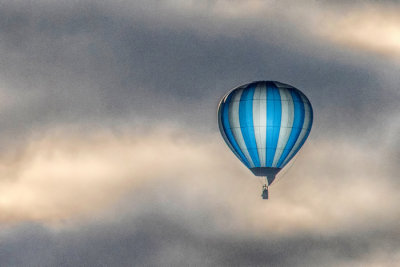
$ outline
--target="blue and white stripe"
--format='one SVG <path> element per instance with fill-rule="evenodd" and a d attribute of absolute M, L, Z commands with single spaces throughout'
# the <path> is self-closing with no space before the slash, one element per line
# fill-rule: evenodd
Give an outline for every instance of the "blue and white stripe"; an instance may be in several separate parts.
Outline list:
<path fill-rule="evenodd" d="M 221 101 L 218 108 L 218 120 L 221 133 L 224 139 L 230 148 L 239 159 L 249 168 L 262 167 L 283 168 L 295 155 L 300 149 L 309 135 L 312 126 L 313 118 L 313 111 L 310 102 L 302 92 L 292 86 L 278 82 L 272 81 L 258 81 L 235 88 L 224 97 Z"/>

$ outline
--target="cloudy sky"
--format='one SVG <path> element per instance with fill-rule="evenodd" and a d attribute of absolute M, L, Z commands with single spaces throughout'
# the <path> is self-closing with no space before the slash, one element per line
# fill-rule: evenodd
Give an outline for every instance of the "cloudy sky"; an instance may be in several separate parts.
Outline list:
<path fill-rule="evenodd" d="M 91 1 L 12 0 L 0 2 L 0 266 L 369 266 L 395 266 L 400 260 L 399 174 L 400 170 L 400 4 L 390 1 L 188 0 L 119 0 Z M 313 104 L 315 119 L 310 138 L 293 164 L 279 176 L 270 191 L 271 200 L 262 201 L 260 183 L 229 151 L 219 134 L 216 118 L 216 107 L 221 97 L 231 88 L 255 80 L 276 80 L 294 85 L 305 93 Z"/>

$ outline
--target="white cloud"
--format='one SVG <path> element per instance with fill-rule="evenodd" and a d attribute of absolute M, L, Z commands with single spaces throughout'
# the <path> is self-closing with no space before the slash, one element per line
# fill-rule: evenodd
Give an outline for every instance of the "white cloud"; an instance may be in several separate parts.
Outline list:
<path fill-rule="evenodd" d="M 31 141 L 26 150 L 12 165 L 3 157 L 0 170 L 3 178 L 0 183 L 0 220 L 4 223 L 35 221 L 56 224 L 76 219 L 90 217 L 111 207 L 128 196 L 130 209 L 143 208 L 168 212 L 182 218 L 190 218 L 205 209 L 213 214 L 216 227 L 237 233 L 256 234 L 263 233 L 288 233 L 302 231 L 323 231 L 327 233 L 365 227 L 377 227 L 376 222 L 390 224 L 398 219 L 396 214 L 398 199 L 397 189 L 393 185 L 383 165 L 385 151 L 373 148 L 361 147 L 341 140 L 321 141 L 311 141 L 288 172 L 271 187 L 271 200 L 263 201 L 260 196 L 261 186 L 249 171 L 245 169 L 216 135 L 194 136 L 188 131 L 163 129 L 142 133 L 136 131 L 115 135 L 106 132 L 73 134 L 65 130 L 54 131 L 42 138 Z"/>
<path fill-rule="evenodd" d="M 341 45 L 385 55 L 391 57 L 400 58 L 400 6 L 386 5 L 369 5 L 365 7 L 355 8 L 342 13 L 336 12 L 327 12 L 327 14 L 320 14 L 326 16 L 322 19 L 322 27 L 316 27 L 317 31 L 323 36 L 336 43 Z"/>

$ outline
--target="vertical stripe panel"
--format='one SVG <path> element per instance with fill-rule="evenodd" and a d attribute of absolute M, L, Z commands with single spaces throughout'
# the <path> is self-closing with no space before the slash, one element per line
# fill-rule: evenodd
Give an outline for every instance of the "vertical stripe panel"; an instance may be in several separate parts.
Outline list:
<path fill-rule="evenodd" d="M 233 94 L 229 94 L 224 103 L 221 103 L 219 111 L 219 121 L 220 129 L 223 128 L 221 132 L 225 141 L 237 157 L 248 167 L 250 166 L 246 158 L 240 149 L 233 135 L 229 121 L 229 105 L 231 101 L 232 95 Z"/>
<path fill-rule="evenodd" d="M 279 92 L 276 86 L 271 82 L 266 82 L 267 90 L 267 131 L 266 138 L 267 150 L 266 167 L 271 167 L 272 165 L 276 149 L 279 136 L 281 120 L 281 101 Z"/>
<path fill-rule="evenodd" d="M 229 105 L 229 121 L 234 138 L 236 141 L 240 149 L 243 153 L 248 163 L 251 168 L 255 166 L 252 160 L 248 151 L 242 134 L 239 117 L 239 108 L 241 96 L 244 90 L 243 89 L 239 89 L 232 93 L 233 94 L 232 99 Z"/>
<path fill-rule="evenodd" d="M 304 105 L 302 101 L 301 96 L 295 91 L 297 90 L 290 90 L 293 101 L 294 107 L 294 114 L 293 127 L 289 138 L 282 154 L 277 164 L 277 167 L 281 167 L 283 162 L 291 151 L 301 132 L 304 121 L 304 117 L 305 113 L 304 109 Z"/>
<path fill-rule="evenodd" d="M 279 88 L 279 92 L 281 97 L 282 110 L 281 125 L 280 130 L 277 147 L 273 162 L 271 167 L 277 167 L 278 162 L 285 148 L 291 134 L 293 125 L 294 117 L 294 105 L 292 97 L 290 91 L 286 88 Z"/>
<path fill-rule="evenodd" d="M 240 99 L 239 110 L 239 118 L 242 135 L 246 146 L 255 167 L 260 167 L 257 146 L 256 142 L 255 135 L 253 120 L 253 100 L 255 89 L 256 84 L 250 84 L 245 90 L 244 88 Z"/>
<path fill-rule="evenodd" d="M 255 135 L 260 165 L 262 167 L 264 167 L 266 162 L 266 103 L 266 92 L 265 83 L 261 81 L 257 86 L 255 90 L 253 104 L 253 119 Z"/>
<path fill-rule="evenodd" d="M 224 119 L 222 117 L 224 104 L 222 101 L 219 105 L 218 110 L 218 125 L 222 136 L 224 140 L 233 153 L 240 159 L 239 155 L 235 149 L 234 148 L 226 133 L 226 129 L 224 128 L 222 120 Z"/>
<path fill-rule="evenodd" d="M 283 167 L 293 158 L 303 145 L 307 138 L 310 132 L 313 120 L 313 113 L 312 108 L 308 100 L 303 94 L 299 92 L 299 94 L 301 97 L 303 103 L 304 109 L 304 121 L 300 135 L 292 149 L 287 157 L 283 163 L 282 166 Z"/>

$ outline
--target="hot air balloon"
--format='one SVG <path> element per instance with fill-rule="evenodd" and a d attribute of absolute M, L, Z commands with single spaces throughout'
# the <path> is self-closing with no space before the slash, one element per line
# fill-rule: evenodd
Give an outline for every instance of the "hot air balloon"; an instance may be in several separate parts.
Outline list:
<path fill-rule="evenodd" d="M 300 150 L 310 133 L 313 121 L 313 112 L 311 104 L 307 97 L 298 89 L 290 85 L 275 81 L 255 81 L 235 88 L 228 92 L 221 100 L 218 106 L 218 121 L 221 134 L 226 143 L 239 160 L 257 176 L 265 177 L 262 194 L 263 199 L 268 199 L 268 186 L 272 184 L 276 176 Z"/>

